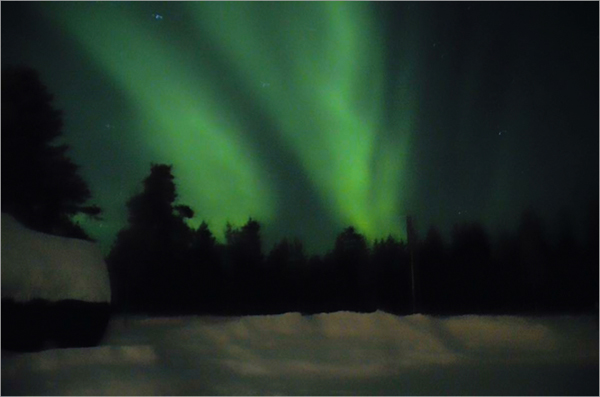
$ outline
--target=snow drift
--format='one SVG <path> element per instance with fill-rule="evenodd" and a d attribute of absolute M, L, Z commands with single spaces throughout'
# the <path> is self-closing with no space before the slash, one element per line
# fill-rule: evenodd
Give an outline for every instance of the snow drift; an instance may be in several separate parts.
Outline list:
<path fill-rule="evenodd" d="M 2 213 L 1 218 L 1 246 L 2 298 L 10 298 L 16 301 L 29 301 L 36 298 L 52 301 L 71 299 L 89 302 L 110 302 L 111 296 L 108 271 L 99 248 L 93 242 L 50 235 L 31 230 L 18 223 L 12 216 Z"/>
<path fill-rule="evenodd" d="M 97 246 L 91 242 L 40 233 L 26 228 L 9 215 L 2 214 L 1 223 L 2 309 L 2 349 L 21 351 L 36 351 L 52 347 L 72 347 L 95 346 L 100 342 L 109 320 L 111 292 L 107 267 Z"/>
<path fill-rule="evenodd" d="M 465 316 L 441 318 L 419 315 L 401 317 L 381 312 L 364 314 L 339 312 L 309 316 L 292 313 L 281 315 L 234 318 L 204 317 L 154 318 L 138 317 L 118 317 L 111 320 L 104 345 L 91 349 L 52 350 L 2 359 L 2 392 L 12 394 L 99 395 L 520 395 L 598 395 L 598 316 L 525 317 L 509 316 Z"/>

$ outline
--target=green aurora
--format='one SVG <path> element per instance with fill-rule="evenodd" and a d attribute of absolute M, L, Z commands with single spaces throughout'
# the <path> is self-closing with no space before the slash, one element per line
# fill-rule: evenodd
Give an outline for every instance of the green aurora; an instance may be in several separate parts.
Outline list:
<path fill-rule="evenodd" d="M 271 122 L 276 131 L 272 137 L 290 158 L 284 159 L 299 165 L 322 203 L 339 225 L 353 225 L 371 239 L 391 234 L 403 237 L 405 209 L 402 192 L 409 189 L 410 181 L 405 169 L 411 134 L 411 104 L 395 109 L 393 119 L 385 119 L 385 91 L 384 48 L 372 44 L 383 41 L 369 5 L 364 3 L 313 2 L 307 3 L 190 3 L 187 11 L 197 23 L 189 33 L 199 37 L 208 36 L 218 55 L 233 69 L 237 94 L 244 97 Z M 236 101 L 230 101 L 231 82 L 221 82 L 214 65 L 202 61 L 203 54 L 192 39 L 187 46 L 164 39 L 159 30 L 140 21 L 140 14 L 124 7 L 116 13 L 112 4 L 97 5 L 91 13 L 88 5 L 81 3 L 66 7 L 59 5 L 48 8 L 48 15 L 66 30 L 96 64 L 106 71 L 135 105 L 137 114 L 144 123 L 139 139 L 157 162 L 173 163 L 179 184 L 180 201 L 191 205 L 199 214 L 194 223 L 207 219 L 218 234 L 227 221 L 240 225 L 252 216 L 267 224 L 276 217 L 283 203 L 275 185 L 269 182 L 269 167 L 253 140 L 255 135 Z M 408 81 L 411 70 L 406 70 L 404 78 Z"/>
<path fill-rule="evenodd" d="M 371 240 L 391 235 L 405 239 L 405 216 L 414 216 L 421 237 L 434 224 L 447 236 L 455 223 L 479 221 L 495 236 L 504 230 L 516 230 L 521 212 L 530 205 L 552 226 L 560 209 L 567 209 L 575 226 L 581 226 L 598 200 L 598 62 L 598 3 L 266 2 L 5 2 L 2 6 L 2 63 L 33 66 L 55 97 L 55 106 L 64 112 L 64 140 L 103 213 L 102 222 L 78 219 L 107 253 L 116 234 L 127 223 L 126 201 L 139 191 L 152 163 L 173 163 L 180 204 L 190 205 L 197 215 L 190 222 L 193 227 L 205 220 L 220 239 L 227 221 L 238 227 L 252 217 L 262 222 L 265 250 L 284 237 L 299 237 L 310 253 L 323 253 L 333 247 L 335 236 L 351 224 Z"/>

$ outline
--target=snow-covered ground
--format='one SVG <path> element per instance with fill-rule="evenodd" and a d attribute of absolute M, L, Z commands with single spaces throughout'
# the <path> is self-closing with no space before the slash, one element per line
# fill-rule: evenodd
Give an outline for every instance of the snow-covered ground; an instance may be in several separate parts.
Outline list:
<path fill-rule="evenodd" d="M 503 316 L 467 316 L 440 318 L 419 315 L 399 317 L 380 312 L 365 314 L 341 312 L 310 316 L 292 314 L 238 318 L 191 317 L 171 318 L 113 317 L 103 345 L 95 348 L 55 350 L 17 355 L 2 353 L 2 394 L 46 394 L 79 395 L 100 394 L 187 395 L 383 395 L 447 394 L 522 395 L 598 394 L 598 334 L 598 316 L 525 317 Z"/>
<path fill-rule="evenodd" d="M 25 227 L 8 214 L 1 213 L 1 264 L 2 268 L 1 287 L 2 298 L 10 298 L 16 301 L 28 301 L 37 298 L 53 301 L 68 299 L 74 299 L 89 302 L 110 302 L 111 298 L 110 282 L 107 267 L 97 244 L 78 239 L 60 237 L 31 230 Z"/>

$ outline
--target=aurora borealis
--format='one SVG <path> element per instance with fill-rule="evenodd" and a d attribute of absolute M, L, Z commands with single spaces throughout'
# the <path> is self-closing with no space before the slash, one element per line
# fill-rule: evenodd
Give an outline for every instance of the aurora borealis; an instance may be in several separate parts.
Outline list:
<path fill-rule="evenodd" d="M 139 190 L 151 162 L 173 163 L 180 201 L 195 209 L 194 226 L 205 220 L 219 237 L 227 220 L 238 226 L 252 216 L 263 223 L 267 246 L 283 237 L 299 237 L 313 253 L 326 251 L 342 228 L 351 224 L 371 239 L 393 234 L 404 239 L 404 217 L 413 214 L 422 230 L 434 223 L 446 231 L 456 221 L 481 221 L 493 230 L 514 227 L 522 210 L 531 205 L 551 221 L 563 206 L 572 212 L 575 223 L 580 223 L 590 202 L 598 201 L 598 90 L 598 4 L 480 4 L 324 2 L 251 3 L 71 2 L 67 3 L 2 4 L 2 65 L 23 63 L 37 69 L 56 99 L 55 106 L 65 112 L 64 139 L 103 212 L 104 221 L 83 224 L 107 248 L 126 218 L 125 201 Z"/>

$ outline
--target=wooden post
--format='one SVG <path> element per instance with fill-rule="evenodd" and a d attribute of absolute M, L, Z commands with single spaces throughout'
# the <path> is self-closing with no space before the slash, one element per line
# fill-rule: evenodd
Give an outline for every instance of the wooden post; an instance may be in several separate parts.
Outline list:
<path fill-rule="evenodd" d="M 406 219 L 408 246 L 410 258 L 411 282 L 412 309 L 412 313 L 417 313 L 417 281 L 415 265 L 415 257 L 416 233 L 414 227 L 413 221 L 411 216 L 407 216 Z"/>

